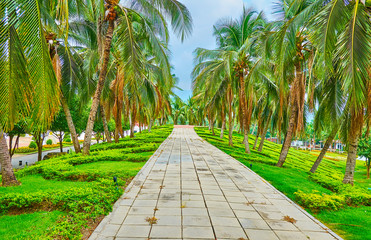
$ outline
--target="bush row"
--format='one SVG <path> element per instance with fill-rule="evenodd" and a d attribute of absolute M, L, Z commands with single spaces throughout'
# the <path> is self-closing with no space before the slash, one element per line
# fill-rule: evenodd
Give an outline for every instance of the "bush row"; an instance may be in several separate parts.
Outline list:
<path fill-rule="evenodd" d="M 58 224 L 57 224 L 47 232 L 46 236 L 40 236 L 40 239 L 81 239 L 82 237 L 81 229 L 86 227 L 89 220 L 95 221 L 99 216 L 108 214 L 111 210 L 113 204 L 123 192 L 121 188 L 118 189 L 113 185 L 112 180 L 100 179 L 91 183 L 91 187 L 81 188 L 71 188 L 66 191 L 60 191 L 56 190 L 52 192 L 37 192 L 29 194 L 19 193 L 9 193 L 0 196 L 0 213 L 4 214 L 11 210 L 20 210 L 28 208 L 42 209 L 46 207 L 60 210 L 66 212 L 67 216 L 60 219 Z"/>

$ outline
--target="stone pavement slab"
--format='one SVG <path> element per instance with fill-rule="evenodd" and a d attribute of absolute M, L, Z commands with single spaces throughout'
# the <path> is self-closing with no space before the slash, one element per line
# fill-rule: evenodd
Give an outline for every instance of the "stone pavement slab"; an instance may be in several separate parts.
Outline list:
<path fill-rule="evenodd" d="M 166 139 L 129 185 L 122 196 L 114 205 L 113 212 L 103 219 L 90 238 L 91 240 L 102 239 L 131 239 L 135 240 L 160 239 L 209 239 L 290 240 L 310 239 L 315 240 L 330 240 L 342 239 L 310 215 L 263 179 L 241 163 L 200 138 L 191 127 L 185 127 L 175 126 L 173 133 Z M 291 223 L 284 220 L 285 215 L 294 218 L 297 222 Z"/>

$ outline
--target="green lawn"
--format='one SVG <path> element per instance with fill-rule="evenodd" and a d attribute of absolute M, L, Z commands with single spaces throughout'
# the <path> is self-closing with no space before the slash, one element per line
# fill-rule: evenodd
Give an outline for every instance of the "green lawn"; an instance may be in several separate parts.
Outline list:
<path fill-rule="evenodd" d="M 125 138 L 116 143 L 104 143 L 93 145 L 89 156 L 72 153 L 46 160 L 16 172 L 17 179 L 21 182 L 21 186 L 11 187 L 0 187 L 0 239 L 81 239 L 84 231 L 92 226 L 95 220 L 109 213 L 114 203 L 122 194 L 125 187 L 138 172 L 158 147 L 172 131 L 172 126 L 154 127 L 151 133 L 145 132 L 137 133 L 135 139 Z M 119 188 L 117 189 L 112 179 L 115 175 L 118 179 Z"/>
<path fill-rule="evenodd" d="M 0 233 L 1 239 L 10 239 L 14 240 L 25 239 L 40 239 L 40 236 L 44 236 L 47 231 L 55 226 L 57 221 L 65 215 L 63 212 L 57 211 L 45 212 L 47 211 L 41 211 L 28 214 L 24 214 L 7 216 L 0 216 Z"/>
<path fill-rule="evenodd" d="M 42 177 L 43 176 L 36 174 L 38 175 L 30 175 L 18 178 L 18 179 L 22 184 L 17 187 L 9 187 L 5 188 L 0 186 L 0 195 L 11 193 L 26 194 L 38 192 L 52 192 L 56 189 L 63 191 L 68 190 L 72 187 L 79 187 L 83 188 L 92 185 L 88 182 L 81 182 L 63 181 L 59 181 L 51 179 L 47 180 Z"/>
<path fill-rule="evenodd" d="M 344 154 L 328 153 L 315 174 L 308 173 L 319 152 L 313 152 L 290 149 L 288 156 L 283 168 L 276 167 L 281 148 L 281 145 L 266 141 L 262 153 L 252 149 L 254 143 L 255 137 L 251 135 L 249 139 L 251 154 L 246 154 L 242 142 L 243 136 L 237 133 L 233 134 L 234 147 L 229 147 L 227 135 L 222 139 L 219 138 L 220 131 L 216 129 L 216 136 L 212 135 L 207 128 L 197 127 L 195 129 L 199 136 L 228 154 L 240 161 L 249 168 L 252 163 L 252 170 L 261 176 L 290 198 L 298 203 L 329 227 L 337 233 L 346 239 L 353 240 L 360 240 L 371 239 L 371 229 L 369 225 L 371 221 L 371 192 L 369 189 L 371 186 L 371 180 L 366 178 L 366 169 L 363 161 L 357 161 L 354 187 L 344 186 L 341 182 L 344 173 L 346 157 Z"/>

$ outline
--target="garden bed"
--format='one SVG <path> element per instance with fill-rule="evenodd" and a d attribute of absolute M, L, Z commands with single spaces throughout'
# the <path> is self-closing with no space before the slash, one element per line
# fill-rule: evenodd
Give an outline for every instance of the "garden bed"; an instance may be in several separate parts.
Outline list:
<path fill-rule="evenodd" d="M 88 156 L 73 153 L 43 161 L 16 172 L 17 178 L 22 184 L 16 187 L 0 187 L 0 231 L 1 239 L 87 239 L 92 231 L 98 224 L 102 218 L 110 212 L 114 203 L 122 194 L 125 188 L 159 146 L 161 142 L 165 140 L 172 130 L 172 126 L 153 127 L 151 134 L 147 132 L 137 133 L 134 139 L 127 138 L 121 139 L 119 143 L 105 143 L 92 146 L 92 153 Z M 118 180 L 118 189 L 113 181 L 114 175 Z M 16 226 L 17 231 L 13 230 Z M 103 148 L 99 145 L 106 146 Z"/>

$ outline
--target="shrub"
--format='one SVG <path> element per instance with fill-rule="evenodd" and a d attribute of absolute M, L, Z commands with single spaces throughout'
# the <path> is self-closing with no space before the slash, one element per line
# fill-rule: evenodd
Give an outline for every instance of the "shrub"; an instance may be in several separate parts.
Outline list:
<path fill-rule="evenodd" d="M 96 150 L 89 155 L 84 156 L 80 153 L 73 153 L 41 161 L 32 166 L 20 170 L 16 172 L 17 177 L 19 178 L 29 175 L 39 175 L 46 179 L 77 181 L 89 181 L 84 187 L 73 187 L 62 189 L 53 188 L 40 191 L 34 191 L 29 193 L 8 191 L 10 192 L 0 195 L 0 215 L 5 214 L 10 211 L 21 212 L 29 208 L 34 210 L 43 209 L 59 210 L 66 213 L 58 219 L 58 223 L 48 230 L 45 236 L 36 236 L 40 239 L 81 239 L 83 230 L 90 223 L 96 221 L 97 218 L 107 214 L 112 210 L 112 205 L 121 195 L 123 190 L 120 188 L 125 186 L 139 170 L 138 166 L 142 166 L 142 164 L 135 164 L 127 163 L 128 166 L 134 165 L 135 167 L 127 169 L 115 169 L 103 170 L 98 168 L 94 169 L 79 167 L 74 167 L 77 165 L 101 161 L 121 161 L 142 162 L 148 160 L 152 152 L 156 150 L 159 144 L 153 142 L 162 141 L 171 133 L 171 127 L 163 127 L 159 128 L 154 128 L 147 142 L 139 138 L 134 140 L 129 138 L 123 139 L 118 143 L 107 143 L 97 144 L 93 146 Z M 115 186 L 112 180 L 112 176 L 117 176 L 119 188 Z M 146 136 L 145 132 L 140 136 Z M 151 142 L 151 138 L 156 140 Z"/>
<path fill-rule="evenodd" d="M 342 207 L 346 204 L 345 197 L 340 195 L 332 195 L 315 193 L 305 193 L 299 190 L 299 191 L 294 193 L 296 197 L 297 202 L 302 206 L 308 208 L 314 212 L 317 212 L 323 210 L 337 210 Z"/>
<path fill-rule="evenodd" d="M 4 214 L 10 210 L 30 208 L 41 208 L 45 206 L 63 211 L 67 213 L 67 217 L 61 217 L 58 224 L 47 233 L 48 237 L 41 237 L 38 239 L 82 239 L 81 229 L 85 227 L 89 220 L 95 220 L 97 217 L 108 214 L 112 209 L 112 205 L 120 196 L 123 192 L 121 188 L 117 190 L 111 180 L 101 179 L 91 183 L 91 187 L 83 188 L 71 188 L 67 190 L 43 191 L 26 194 L 20 193 L 11 193 L 0 195 L 0 214 Z"/>
<path fill-rule="evenodd" d="M 64 140 L 66 141 L 64 142 L 70 143 L 73 141 L 69 138 L 68 138 Z"/>
<path fill-rule="evenodd" d="M 29 145 L 29 148 L 34 149 L 38 148 L 37 147 L 37 144 L 33 141 L 31 141 Z"/>
<path fill-rule="evenodd" d="M 54 142 L 50 139 L 49 138 L 46 142 L 47 145 L 52 145 L 53 143 Z"/>
<path fill-rule="evenodd" d="M 36 150 L 33 148 L 25 147 L 22 147 L 15 149 L 15 153 L 26 153 L 33 152 Z"/>

